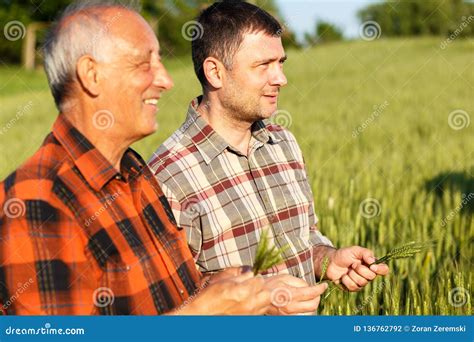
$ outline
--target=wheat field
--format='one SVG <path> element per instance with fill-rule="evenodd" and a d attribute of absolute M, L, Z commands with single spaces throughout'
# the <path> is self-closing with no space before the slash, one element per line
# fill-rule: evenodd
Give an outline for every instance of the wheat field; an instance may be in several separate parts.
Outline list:
<path fill-rule="evenodd" d="M 279 109 L 274 120 L 290 129 L 296 136 L 304 153 L 321 231 L 340 247 L 356 244 L 373 249 L 379 257 L 394 247 L 412 241 L 438 241 L 433 248 L 407 259 L 390 261 L 391 275 L 375 281 L 359 293 L 347 293 L 335 289 L 320 305 L 319 315 L 472 315 L 472 305 L 474 221 L 474 124 L 470 122 L 474 112 L 473 92 L 474 88 L 474 40 L 454 40 L 442 48 L 443 38 L 419 38 L 344 42 L 298 51 L 287 51 L 289 57 L 284 67 L 289 83 L 282 91 Z M 36 150 L 49 130 L 57 114 L 42 71 L 26 72 L 16 67 L 1 66 L 0 71 L 0 179 L 4 178 Z M 158 119 L 160 127 L 157 133 L 136 144 L 136 148 L 146 160 L 158 145 L 177 128 L 184 118 L 189 101 L 198 94 L 200 89 L 193 73 L 189 57 L 164 61 L 176 86 L 162 97 Z"/>

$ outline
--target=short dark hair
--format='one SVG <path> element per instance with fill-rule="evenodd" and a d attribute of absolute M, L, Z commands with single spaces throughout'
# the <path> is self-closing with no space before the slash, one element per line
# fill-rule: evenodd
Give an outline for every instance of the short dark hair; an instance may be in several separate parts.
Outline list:
<path fill-rule="evenodd" d="M 256 6 L 244 1 L 227 0 L 217 2 L 202 11 L 197 19 L 198 26 L 197 30 L 201 30 L 199 36 L 192 40 L 192 58 L 195 72 L 203 88 L 206 88 L 208 84 L 203 69 L 203 63 L 205 59 L 211 56 L 221 61 L 229 71 L 232 66 L 234 56 L 243 41 L 243 36 L 247 33 L 264 32 L 269 35 L 280 35 L 282 31 L 280 23 L 271 15 L 266 11 Z"/>

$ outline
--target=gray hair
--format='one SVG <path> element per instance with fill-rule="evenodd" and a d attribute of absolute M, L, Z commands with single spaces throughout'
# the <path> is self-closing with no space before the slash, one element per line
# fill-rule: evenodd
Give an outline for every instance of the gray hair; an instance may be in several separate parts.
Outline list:
<path fill-rule="evenodd" d="M 70 84 L 76 80 L 76 63 L 81 56 L 88 55 L 101 62 L 106 61 L 106 57 L 100 48 L 111 36 L 106 34 L 111 26 L 121 15 L 120 10 L 111 18 L 105 19 L 103 13 L 105 9 L 114 8 L 123 9 L 138 13 L 140 9 L 139 3 L 135 1 L 101 1 L 93 0 L 91 1 L 76 1 L 69 5 L 49 30 L 43 47 L 44 65 L 48 81 L 56 106 L 60 111 L 69 89 Z"/>

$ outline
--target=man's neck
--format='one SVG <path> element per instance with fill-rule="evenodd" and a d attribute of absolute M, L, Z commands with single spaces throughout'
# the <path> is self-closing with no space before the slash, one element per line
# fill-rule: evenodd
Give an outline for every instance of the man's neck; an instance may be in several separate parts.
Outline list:
<path fill-rule="evenodd" d="M 63 113 L 70 122 L 82 135 L 86 137 L 89 141 L 119 173 L 120 171 L 120 163 L 125 152 L 131 143 L 124 141 L 120 141 L 117 136 L 113 135 L 113 128 L 105 130 L 101 130 L 94 126 L 92 117 L 84 114 L 88 110 L 78 105 L 79 110 L 70 111 Z"/>
<path fill-rule="evenodd" d="M 247 156 L 248 154 L 249 146 L 251 135 L 251 123 L 239 120 L 225 109 L 218 101 L 211 101 L 208 97 L 204 96 L 197 109 L 205 121 L 230 145 L 235 148 L 243 154 Z"/>

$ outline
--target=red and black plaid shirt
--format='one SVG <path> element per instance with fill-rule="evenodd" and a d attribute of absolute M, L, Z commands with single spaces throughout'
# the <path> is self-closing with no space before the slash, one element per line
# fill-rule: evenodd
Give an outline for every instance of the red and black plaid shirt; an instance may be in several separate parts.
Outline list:
<path fill-rule="evenodd" d="M 27 162 L 0 183 L 0 308 L 8 314 L 47 314 L 51 315 L 78 314 L 160 314 L 171 310 L 185 301 L 195 290 L 201 276 L 196 268 L 186 242 L 184 231 L 177 228 L 168 203 L 155 179 L 140 156 L 131 149 L 126 150 L 121 162 L 121 172 L 117 171 L 105 158 L 63 115 L 59 115 L 50 134 L 41 147 Z"/>

